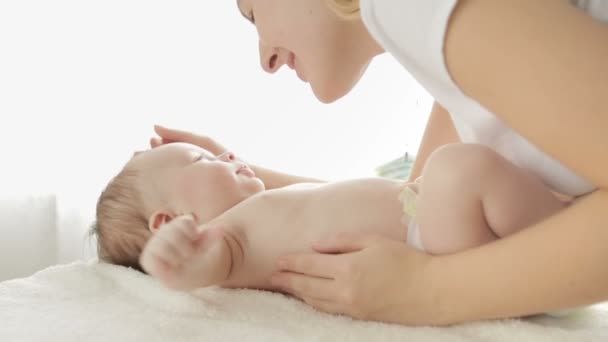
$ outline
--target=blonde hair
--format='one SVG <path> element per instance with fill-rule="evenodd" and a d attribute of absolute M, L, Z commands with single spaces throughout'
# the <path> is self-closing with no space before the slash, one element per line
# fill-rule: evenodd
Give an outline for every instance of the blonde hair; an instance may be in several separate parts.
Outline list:
<path fill-rule="evenodd" d="M 331 9 L 340 17 L 346 19 L 355 19 L 360 17 L 360 0 L 326 0 L 326 2 Z"/>
<path fill-rule="evenodd" d="M 139 262 L 139 257 L 145 244 L 152 234 L 148 228 L 148 220 L 144 213 L 144 207 L 141 193 L 137 187 L 138 172 L 134 170 L 124 169 L 110 181 L 98 200 L 96 208 L 96 220 L 91 226 L 90 235 L 97 238 L 97 248 L 99 259 L 104 262 L 130 267 L 145 273 Z"/>

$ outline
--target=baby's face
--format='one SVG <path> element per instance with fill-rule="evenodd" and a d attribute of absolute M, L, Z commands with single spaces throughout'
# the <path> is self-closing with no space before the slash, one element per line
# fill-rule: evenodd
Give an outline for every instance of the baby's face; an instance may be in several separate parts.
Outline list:
<path fill-rule="evenodd" d="M 144 196 L 145 206 L 156 206 L 156 208 L 146 208 L 153 211 L 167 208 L 158 208 L 158 206 L 169 206 L 175 215 L 193 213 L 201 220 L 207 221 L 215 217 L 247 198 L 265 190 L 263 183 L 245 163 L 234 161 L 231 153 L 216 157 L 202 148 L 193 145 L 181 143 L 174 143 L 161 146 L 137 155 L 129 162 L 130 166 L 142 172 L 140 187 Z"/>

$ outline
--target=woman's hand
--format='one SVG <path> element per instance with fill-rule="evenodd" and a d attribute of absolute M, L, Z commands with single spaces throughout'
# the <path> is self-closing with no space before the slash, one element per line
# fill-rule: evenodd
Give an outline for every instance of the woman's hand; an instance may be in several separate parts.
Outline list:
<path fill-rule="evenodd" d="M 167 128 L 155 124 L 154 129 L 158 136 L 150 138 L 150 146 L 154 148 L 161 145 L 169 143 L 180 142 L 187 143 L 198 146 L 212 153 L 217 156 L 227 151 L 227 149 L 208 136 L 198 135 L 190 132 Z"/>
<path fill-rule="evenodd" d="M 397 323 L 409 325 L 437 324 L 441 322 L 440 311 L 434 292 L 431 267 L 432 256 L 419 252 L 399 241 L 378 236 L 366 235 L 336 234 L 312 246 L 319 253 L 304 253 L 280 257 L 277 261 L 279 272 L 272 277 L 272 284 L 282 290 L 302 299 L 309 304 L 322 311 L 349 315 L 355 318 Z"/>

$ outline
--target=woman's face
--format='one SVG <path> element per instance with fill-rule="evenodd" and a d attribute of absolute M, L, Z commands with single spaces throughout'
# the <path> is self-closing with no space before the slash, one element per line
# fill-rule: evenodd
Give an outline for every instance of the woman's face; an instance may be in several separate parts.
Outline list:
<path fill-rule="evenodd" d="M 256 26 L 259 36 L 259 45 L 261 65 L 264 70 L 271 73 L 276 72 L 281 66 L 286 65 L 293 69 L 301 80 L 309 83 L 316 97 L 323 102 L 332 102 L 343 96 L 351 90 L 360 78 L 373 56 L 379 52 L 377 44 L 371 38 L 360 20 L 343 20 L 330 10 L 324 0 L 236 0 L 242 14 Z"/>

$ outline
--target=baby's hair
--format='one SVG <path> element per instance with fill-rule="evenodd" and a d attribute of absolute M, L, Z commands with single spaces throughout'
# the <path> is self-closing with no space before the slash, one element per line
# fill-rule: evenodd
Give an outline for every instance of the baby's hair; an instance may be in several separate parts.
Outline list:
<path fill-rule="evenodd" d="M 145 244 L 152 234 L 148 228 L 148 220 L 144 213 L 144 206 L 142 195 L 137 186 L 137 178 L 141 175 L 135 170 L 125 168 L 110 181 L 98 200 L 96 208 L 96 221 L 91 225 L 90 236 L 96 236 L 98 257 L 103 262 L 130 267 L 145 273 L 139 262 L 139 257 Z"/>
<path fill-rule="evenodd" d="M 326 0 L 327 3 L 332 10 L 338 15 L 342 18 L 347 19 L 354 19 L 360 17 L 360 0 Z"/>

